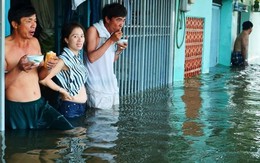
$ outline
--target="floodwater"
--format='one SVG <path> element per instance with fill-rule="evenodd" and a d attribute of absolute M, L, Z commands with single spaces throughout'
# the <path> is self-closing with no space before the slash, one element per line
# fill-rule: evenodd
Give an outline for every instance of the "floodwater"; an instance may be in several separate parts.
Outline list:
<path fill-rule="evenodd" d="M 89 110 L 86 117 L 80 120 L 81 127 L 71 131 L 52 131 L 48 130 L 42 131 L 6 131 L 1 133 L 1 157 L 0 162 L 16 163 L 17 162 L 27 163 L 48 162 L 58 162 L 81 163 L 85 162 L 96 163 L 104 162 L 119 163 L 141 163 L 204 162 L 228 162 L 232 163 L 241 162 L 260 162 L 260 76 L 260 65 L 255 64 L 244 68 L 230 69 L 232 68 L 219 66 L 211 69 L 209 73 L 198 76 L 159 90 L 153 90 L 131 97 L 127 97 L 121 100 L 122 105 L 118 109 L 108 110 Z"/>

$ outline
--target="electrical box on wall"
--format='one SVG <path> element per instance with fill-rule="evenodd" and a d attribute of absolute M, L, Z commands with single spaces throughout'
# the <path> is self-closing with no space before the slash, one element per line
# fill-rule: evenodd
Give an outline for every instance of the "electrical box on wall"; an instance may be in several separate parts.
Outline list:
<path fill-rule="evenodd" d="M 181 0 L 180 3 L 180 10 L 184 12 L 190 11 L 190 7 L 189 0 Z"/>

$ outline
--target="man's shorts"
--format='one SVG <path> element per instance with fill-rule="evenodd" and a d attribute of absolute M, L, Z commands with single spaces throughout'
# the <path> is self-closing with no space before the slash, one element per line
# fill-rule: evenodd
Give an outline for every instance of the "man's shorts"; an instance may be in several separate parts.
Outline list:
<path fill-rule="evenodd" d="M 238 52 L 234 51 L 231 56 L 231 62 L 232 66 L 240 66 L 244 65 L 244 61 L 245 61 L 243 57 L 241 52 Z"/>
<path fill-rule="evenodd" d="M 119 105 L 119 93 L 110 94 L 98 92 L 96 91 L 87 90 L 88 94 L 87 92 L 88 97 L 87 104 L 90 107 L 102 109 L 110 109 L 115 106 L 118 105 Z"/>
<path fill-rule="evenodd" d="M 6 127 L 12 129 L 42 129 L 46 128 L 53 129 L 58 129 L 65 130 L 72 129 L 73 127 L 69 121 L 61 114 L 55 109 L 51 106 L 42 98 L 38 99 L 39 100 L 28 102 L 17 102 L 6 100 L 5 101 L 5 113 Z"/>

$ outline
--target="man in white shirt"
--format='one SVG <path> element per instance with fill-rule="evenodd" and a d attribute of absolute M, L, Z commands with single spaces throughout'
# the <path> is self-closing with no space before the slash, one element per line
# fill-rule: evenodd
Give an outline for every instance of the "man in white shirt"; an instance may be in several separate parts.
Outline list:
<path fill-rule="evenodd" d="M 127 12 L 126 8 L 122 5 L 118 3 L 107 4 L 103 9 L 102 12 L 103 19 L 96 23 L 92 26 L 88 28 L 87 33 L 86 44 L 86 48 L 87 53 L 85 57 L 86 59 L 86 66 L 88 70 L 89 77 L 86 84 L 88 95 L 88 99 L 87 103 L 90 107 L 103 109 L 107 109 L 111 108 L 115 105 L 119 105 L 119 90 L 116 77 L 114 73 L 114 63 L 119 57 L 123 50 L 127 47 L 127 43 L 117 43 L 121 38 L 123 34 L 121 30 L 122 29 L 126 19 Z"/>

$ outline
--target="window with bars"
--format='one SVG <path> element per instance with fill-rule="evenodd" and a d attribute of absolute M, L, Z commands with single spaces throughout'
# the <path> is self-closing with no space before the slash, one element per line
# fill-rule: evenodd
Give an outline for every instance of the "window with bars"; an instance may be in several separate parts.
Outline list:
<path fill-rule="evenodd" d="M 167 0 L 124 0 L 118 1 L 104 0 L 102 5 L 114 2 L 119 2 L 125 5 L 128 11 L 128 16 L 125 25 L 123 29 L 124 35 L 128 37 L 128 47 L 121 56 L 119 60 L 115 64 L 115 73 L 117 77 L 121 96 L 135 94 L 147 90 L 165 86 L 172 82 L 171 76 L 173 67 L 171 66 L 173 61 L 171 56 L 170 47 L 173 46 L 173 35 L 172 33 L 173 25 L 174 2 Z"/>

